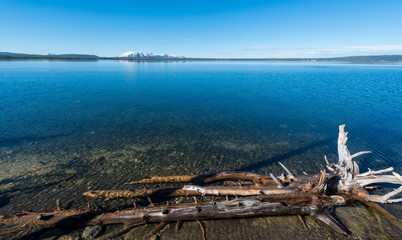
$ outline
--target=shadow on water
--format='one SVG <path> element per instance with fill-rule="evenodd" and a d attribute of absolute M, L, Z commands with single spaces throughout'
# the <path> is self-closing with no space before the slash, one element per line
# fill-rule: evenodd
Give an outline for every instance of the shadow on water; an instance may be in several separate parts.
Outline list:
<path fill-rule="evenodd" d="M 68 234 L 79 228 L 81 226 L 85 226 L 90 221 L 94 218 L 99 215 L 99 213 L 93 212 L 88 212 L 90 213 L 85 213 L 77 215 L 69 216 L 55 223 L 53 227 L 46 227 L 38 229 L 37 228 L 23 236 L 17 239 L 23 240 L 40 239 L 54 239 L 64 234 Z M 61 231 L 55 233 L 50 231 L 58 229 Z M 29 232 L 29 228 L 22 226 L 22 230 L 27 229 Z M 7 231 L 7 228 L 2 231 Z M 17 234 L 16 232 L 11 234 Z M 54 215 L 50 215 L 51 217 Z M 9 229 L 12 230 L 14 229 Z"/>
<path fill-rule="evenodd" d="M 4 207 L 5 206 L 10 203 L 11 198 L 16 196 L 17 195 L 10 196 L 11 195 L 15 193 L 19 193 L 16 195 L 26 194 L 30 193 L 34 193 L 42 189 L 44 189 L 52 187 L 70 180 L 74 178 L 74 176 L 68 176 L 70 177 L 64 177 L 62 180 L 58 180 L 43 184 L 38 183 L 34 183 L 29 187 L 27 187 L 25 182 L 18 184 L 14 187 L 3 192 L 0 192 L 0 208 Z M 32 178 L 32 181 L 39 180 L 49 179 L 57 177 L 60 177 L 60 174 L 53 174 L 49 175 L 39 176 Z"/>
<path fill-rule="evenodd" d="M 1 208 L 6 205 L 10 203 L 10 201 L 7 195 L 5 193 L 2 197 L 0 194 L 0 208 Z"/>
<path fill-rule="evenodd" d="M 16 197 L 20 195 L 34 193 L 39 191 L 43 189 L 48 189 L 52 187 L 69 181 L 75 178 L 76 174 L 67 174 L 63 172 L 67 169 L 77 169 L 77 159 L 73 159 L 73 160 L 67 163 L 59 164 L 52 166 L 55 170 L 50 173 L 46 174 L 42 174 L 31 176 L 27 176 L 27 173 L 21 175 L 14 178 L 10 178 L 4 179 L 0 181 L 0 185 L 12 184 L 12 186 L 0 192 L 0 209 L 10 203 L 10 199 Z M 87 166 L 81 165 L 77 174 L 82 174 L 83 172 L 87 171 Z M 32 174 L 33 172 L 27 172 Z"/>
<path fill-rule="evenodd" d="M 321 146 L 327 143 L 329 139 L 322 139 L 324 140 L 317 141 L 309 144 L 305 146 L 288 152 L 280 155 L 274 156 L 268 159 L 242 167 L 234 171 L 256 171 L 264 167 L 272 164 L 273 163 L 279 162 L 292 157 L 296 156 L 305 152 L 308 150 Z"/>
<path fill-rule="evenodd" d="M 9 178 L 5 178 L 7 179 L 4 179 L 0 181 L 0 185 L 7 184 L 13 182 L 14 180 Z"/>
<path fill-rule="evenodd" d="M 6 138 L 0 138 L 0 147 L 8 147 L 18 145 L 24 142 L 46 140 L 58 138 L 68 136 L 65 134 L 61 134 L 57 135 L 52 135 L 40 137 L 36 136 L 26 136 L 22 137 Z"/>

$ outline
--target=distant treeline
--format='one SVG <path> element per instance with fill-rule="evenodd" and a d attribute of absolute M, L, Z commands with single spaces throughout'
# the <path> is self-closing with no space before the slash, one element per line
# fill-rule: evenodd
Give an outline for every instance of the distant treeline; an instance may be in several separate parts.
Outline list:
<path fill-rule="evenodd" d="M 16 54 L 10 54 L 0 53 L 0 59 L 14 60 L 23 59 L 46 59 L 53 60 L 51 59 L 60 60 L 98 60 L 99 58 L 98 56 L 94 55 L 90 55 L 72 54 L 52 55 L 46 55 Z"/>
<path fill-rule="evenodd" d="M 375 56 L 352 56 L 346 57 L 326 58 L 320 58 L 317 60 L 322 61 L 333 61 L 352 62 L 402 62 L 402 55 L 377 55 Z"/>
<path fill-rule="evenodd" d="M 39 55 L 23 54 L 0 52 L 0 60 L 12 60 L 35 59 L 62 60 L 92 60 L 90 61 L 99 60 L 118 60 L 138 62 L 171 61 L 232 61 L 277 61 L 310 62 L 337 62 L 360 63 L 373 63 L 396 62 L 402 62 L 402 55 L 387 55 L 365 56 L 351 56 L 345 57 L 323 58 L 160 58 L 146 57 L 130 58 L 108 57 L 101 57 L 94 55 L 72 54 L 50 55 Z"/>
<path fill-rule="evenodd" d="M 344 57 L 322 58 L 187 58 L 184 60 L 200 60 L 198 61 L 207 60 L 211 60 L 232 61 L 276 61 L 311 62 L 338 62 L 361 63 L 370 63 L 393 62 L 402 62 L 402 55 L 377 55 L 375 56 L 352 56 Z"/>

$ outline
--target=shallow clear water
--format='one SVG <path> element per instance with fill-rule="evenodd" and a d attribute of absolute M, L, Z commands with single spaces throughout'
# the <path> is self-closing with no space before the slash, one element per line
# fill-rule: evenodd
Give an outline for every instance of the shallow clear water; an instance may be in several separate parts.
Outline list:
<path fill-rule="evenodd" d="M 59 198 L 71 207 L 82 207 L 88 200 L 80 195 L 89 189 L 126 189 L 128 182 L 152 175 L 189 174 L 235 170 L 280 174 L 279 160 L 297 174 L 318 172 L 324 165 L 323 155 L 335 162 L 338 125 L 345 124 L 349 135 L 349 149 L 353 151 L 370 150 L 374 153 L 357 159 L 361 169 L 376 169 L 392 166 L 401 173 L 402 149 L 402 65 L 364 65 L 309 63 L 223 62 L 129 62 L 107 61 L 85 62 L 50 61 L 0 61 L 0 214 L 13 213 L 24 210 L 53 210 L 55 200 Z"/>

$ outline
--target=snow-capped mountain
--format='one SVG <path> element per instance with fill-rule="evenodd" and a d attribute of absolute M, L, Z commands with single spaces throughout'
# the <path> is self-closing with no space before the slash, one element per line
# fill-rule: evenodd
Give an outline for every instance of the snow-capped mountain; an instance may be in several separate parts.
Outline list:
<path fill-rule="evenodd" d="M 121 54 L 119 57 L 122 58 L 185 58 L 182 56 L 171 55 L 165 54 L 158 54 L 142 52 L 135 52 L 129 51 L 131 52 L 126 52 Z"/>

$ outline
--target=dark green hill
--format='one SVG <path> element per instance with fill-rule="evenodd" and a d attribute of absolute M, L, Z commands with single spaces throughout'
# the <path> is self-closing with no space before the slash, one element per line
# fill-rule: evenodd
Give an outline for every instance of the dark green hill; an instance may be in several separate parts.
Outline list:
<path fill-rule="evenodd" d="M 99 59 L 99 57 L 95 55 L 79 54 L 69 54 L 49 55 L 44 55 L 30 54 L 16 53 L 4 52 L 0 52 L 0 59 L 6 59 L 10 60 L 15 59 L 56 59 L 77 60 L 92 60 Z"/>
<path fill-rule="evenodd" d="M 323 61 L 334 61 L 353 62 L 402 62 L 402 55 L 378 55 L 374 56 L 353 56 L 345 57 L 325 58 L 320 58 L 316 60 Z"/>

